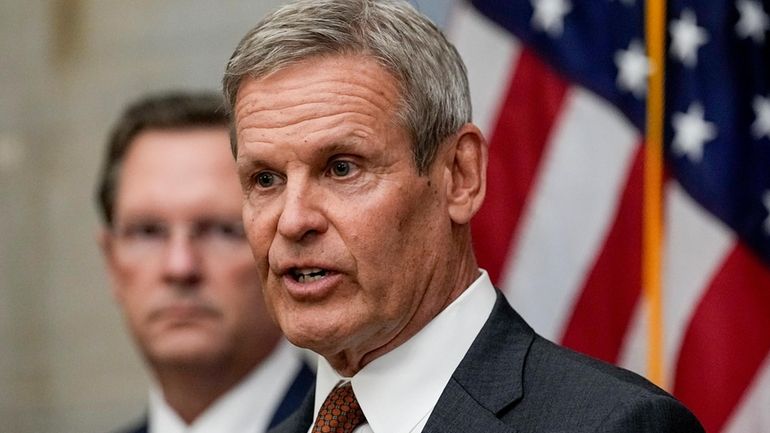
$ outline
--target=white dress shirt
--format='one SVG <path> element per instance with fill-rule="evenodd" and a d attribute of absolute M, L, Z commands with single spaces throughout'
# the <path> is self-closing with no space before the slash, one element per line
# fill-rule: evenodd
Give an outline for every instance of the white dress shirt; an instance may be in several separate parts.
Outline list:
<path fill-rule="evenodd" d="M 260 433 L 265 432 L 274 413 L 301 366 L 301 352 L 283 339 L 273 352 L 242 381 L 217 400 L 188 426 L 165 401 L 160 389 L 156 386 L 151 388 L 149 400 L 148 433 Z"/>
<path fill-rule="evenodd" d="M 368 423 L 354 429 L 354 433 L 421 433 L 442 392 L 491 313 L 496 299 L 496 293 L 487 273 L 481 269 L 481 274 L 466 291 L 414 336 L 401 345 L 369 363 L 351 378 L 346 378 L 339 375 L 324 358 L 319 356 L 314 411 L 314 420 L 330 391 L 340 382 L 350 381 Z"/>

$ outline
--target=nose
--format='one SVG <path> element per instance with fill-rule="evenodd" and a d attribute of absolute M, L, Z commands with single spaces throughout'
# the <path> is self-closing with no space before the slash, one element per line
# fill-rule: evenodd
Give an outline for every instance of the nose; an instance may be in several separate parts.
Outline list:
<path fill-rule="evenodd" d="M 284 203 L 277 227 L 278 233 L 285 238 L 295 242 L 304 242 L 326 231 L 328 227 L 328 222 L 322 208 L 323 199 L 321 190 L 309 180 L 303 180 L 288 183 L 285 192 Z"/>
<path fill-rule="evenodd" d="M 176 287 L 185 288 L 191 288 L 197 286 L 202 279 L 202 268 L 201 257 L 194 244 L 194 240 L 187 232 L 180 230 L 176 230 L 170 237 L 163 260 L 164 272 L 164 278 L 166 282 Z"/>

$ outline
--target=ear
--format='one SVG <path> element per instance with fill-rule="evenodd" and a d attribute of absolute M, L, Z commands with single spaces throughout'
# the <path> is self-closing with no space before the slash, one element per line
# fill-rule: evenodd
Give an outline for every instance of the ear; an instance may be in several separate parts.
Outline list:
<path fill-rule="evenodd" d="M 480 131 L 475 125 L 467 123 L 453 136 L 453 142 L 448 146 L 447 163 L 450 179 L 447 190 L 447 201 L 450 218 L 457 224 L 467 224 L 480 207 L 484 199 L 486 188 L 486 176 L 488 153 L 488 145 Z"/>
<path fill-rule="evenodd" d="M 112 295 L 115 301 L 119 303 L 121 302 L 120 295 L 118 288 L 118 275 L 119 271 L 115 255 L 114 246 L 114 237 L 111 231 L 106 227 L 102 227 L 97 234 L 97 242 L 99 246 L 106 264 L 107 271 L 111 286 Z"/>

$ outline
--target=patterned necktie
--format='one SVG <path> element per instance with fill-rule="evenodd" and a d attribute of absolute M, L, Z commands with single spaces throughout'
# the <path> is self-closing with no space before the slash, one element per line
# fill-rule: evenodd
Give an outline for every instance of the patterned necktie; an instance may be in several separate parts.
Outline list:
<path fill-rule="evenodd" d="M 315 433 L 351 433 L 357 426 L 366 422 L 365 417 L 358 403 L 352 388 L 352 386 L 349 382 L 332 390 L 321 407 L 312 432 Z"/>

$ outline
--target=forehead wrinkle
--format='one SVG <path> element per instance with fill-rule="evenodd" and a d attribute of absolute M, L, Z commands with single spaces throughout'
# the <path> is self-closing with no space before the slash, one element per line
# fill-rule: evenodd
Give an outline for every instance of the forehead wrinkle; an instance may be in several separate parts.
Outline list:
<path fill-rule="evenodd" d="M 315 143 L 312 147 L 304 149 L 325 154 L 353 152 L 355 147 L 371 137 L 376 135 L 376 131 L 367 125 L 357 124 L 347 125 L 344 119 L 340 119 L 336 124 L 331 126 L 326 123 L 323 128 L 318 128 L 295 140 Z M 256 166 L 268 166 L 267 161 L 259 158 L 259 147 L 267 147 L 282 146 L 282 140 L 278 142 L 271 140 L 271 134 L 267 134 L 262 130 L 254 130 L 244 129 L 243 134 L 245 145 L 240 147 L 237 161 L 239 170 L 248 170 Z M 312 119 L 311 121 L 322 119 Z"/>
<path fill-rule="evenodd" d="M 245 87 L 249 88 L 246 95 L 238 99 L 235 107 L 236 117 L 244 120 L 253 114 L 268 111 L 281 111 L 315 104 L 319 106 L 327 105 L 331 108 L 341 104 L 353 104 L 358 108 L 371 107 L 390 115 L 394 113 L 400 99 L 400 93 L 392 80 L 377 80 L 362 72 L 352 79 L 341 79 L 326 76 L 316 77 L 312 80 L 304 74 L 300 77 L 292 75 L 288 77 L 268 77 L 245 83 L 239 90 L 243 91 Z"/>
<path fill-rule="evenodd" d="M 311 122 L 317 120 L 332 120 L 331 126 L 337 126 L 350 118 L 368 118 L 377 121 L 377 115 L 373 113 L 363 112 L 352 107 L 348 110 L 341 111 L 341 107 L 326 103 L 314 103 L 304 104 L 302 107 L 294 106 L 288 109 L 269 109 L 250 113 L 241 119 L 242 130 L 279 130 L 286 127 L 298 126 L 307 122 Z M 286 112 L 291 110 L 291 114 Z"/>

